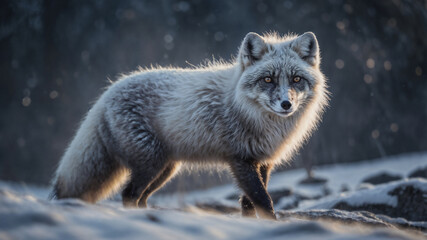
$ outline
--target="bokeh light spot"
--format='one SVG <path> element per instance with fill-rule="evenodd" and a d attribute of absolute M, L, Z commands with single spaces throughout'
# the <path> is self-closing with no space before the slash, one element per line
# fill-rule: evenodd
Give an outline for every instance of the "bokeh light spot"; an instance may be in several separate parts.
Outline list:
<path fill-rule="evenodd" d="M 359 50 L 359 46 L 355 43 L 353 43 L 353 45 L 352 43 L 350 47 L 353 52 L 357 52 Z"/>
<path fill-rule="evenodd" d="M 421 76 L 422 74 L 422 68 L 418 66 L 417 66 L 415 70 L 415 72 L 417 76 Z"/>
<path fill-rule="evenodd" d="M 174 39 L 173 39 L 172 35 L 168 34 L 167 33 L 164 37 L 165 44 L 166 43 L 172 43 Z"/>
<path fill-rule="evenodd" d="M 380 134 L 379 130 L 376 129 L 372 131 L 371 134 L 371 135 L 373 139 L 377 139 L 380 135 Z"/>
<path fill-rule="evenodd" d="M 375 68 L 375 60 L 371 58 L 368 58 L 366 62 L 366 66 L 371 69 Z"/>
<path fill-rule="evenodd" d="M 373 81 L 373 77 L 369 74 L 365 74 L 364 76 L 364 80 L 366 84 L 371 84 Z"/>
<path fill-rule="evenodd" d="M 396 132 L 399 130 L 399 127 L 397 123 L 392 123 L 390 126 L 390 130 L 395 133 Z"/>
<path fill-rule="evenodd" d="M 31 98 L 27 96 L 26 98 L 25 96 L 22 100 L 22 105 L 25 107 L 29 107 L 31 104 Z"/>
<path fill-rule="evenodd" d="M 345 65 L 345 63 L 342 59 L 338 59 L 335 61 L 335 65 L 337 69 L 343 69 Z"/>
<path fill-rule="evenodd" d="M 343 21 L 339 21 L 336 23 L 336 27 L 340 30 L 342 31 L 345 30 L 345 23 Z"/>
<path fill-rule="evenodd" d="M 49 97 L 52 99 L 56 99 L 59 95 L 59 93 L 55 90 L 54 90 L 49 93 Z"/>
<path fill-rule="evenodd" d="M 219 41 L 217 42 L 223 41 L 225 36 L 224 35 L 222 32 L 216 32 L 214 36 L 215 41 Z"/>
<path fill-rule="evenodd" d="M 392 65 L 390 61 L 386 60 L 384 63 L 384 68 L 386 71 L 390 71 L 392 69 Z"/>

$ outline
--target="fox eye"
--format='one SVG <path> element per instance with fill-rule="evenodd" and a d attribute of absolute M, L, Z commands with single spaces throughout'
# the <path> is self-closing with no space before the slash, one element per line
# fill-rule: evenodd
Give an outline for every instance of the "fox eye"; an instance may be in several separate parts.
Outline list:
<path fill-rule="evenodd" d="M 300 76 L 297 76 L 293 77 L 293 82 L 296 83 L 300 82 L 301 81 L 301 77 Z"/>
<path fill-rule="evenodd" d="M 272 82 L 272 78 L 270 77 L 265 77 L 264 80 L 266 83 L 271 83 Z"/>

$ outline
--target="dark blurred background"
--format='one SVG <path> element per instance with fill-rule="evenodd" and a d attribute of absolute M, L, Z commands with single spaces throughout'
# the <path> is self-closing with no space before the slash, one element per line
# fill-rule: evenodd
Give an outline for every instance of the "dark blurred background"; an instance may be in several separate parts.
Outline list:
<path fill-rule="evenodd" d="M 418 0 L 368 1 L 333 0 L 325 1 L 310 0 L 304 1 L 227 1 L 211 0 L 177 1 L 168 0 L 156 1 L 123 0 L 119 1 L 67 1 L 11 0 L 2 2 L 0 8 L 0 115 L 0 179 L 47 185 L 63 152 L 76 130 L 82 117 L 108 84 L 108 79 L 114 80 L 119 74 L 135 70 L 139 66 L 155 64 L 188 67 L 189 63 L 197 65 L 206 58 L 223 58 L 227 60 L 237 53 L 238 45 L 248 31 L 260 33 L 274 31 L 284 34 L 291 32 L 300 34 L 311 30 L 317 35 L 322 53 L 322 68 L 329 81 L 332 100 L 319 129 L 290 166 L 296 167 L 374 159 L 402 153 L 427 150 L 427 1 Z M 198 174 L 178 177 L 178 184 L 205 174 Z M 214 180 L 193 180 L 201 186 L 211 185 Z M 217 179 L 216 174 L 208 174 L 204 179 Z"/>

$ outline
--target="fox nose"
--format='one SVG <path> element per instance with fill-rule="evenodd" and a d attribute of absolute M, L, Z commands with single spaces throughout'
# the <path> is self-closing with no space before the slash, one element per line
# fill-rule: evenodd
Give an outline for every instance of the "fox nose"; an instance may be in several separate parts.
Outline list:
<path fill-rule="evenodd" d="M 290 102 L 286 100 L 281 103 L 281 107 L 286 110 L 289 110 L 290 109 L 292 105 L 291 102 Z"/>

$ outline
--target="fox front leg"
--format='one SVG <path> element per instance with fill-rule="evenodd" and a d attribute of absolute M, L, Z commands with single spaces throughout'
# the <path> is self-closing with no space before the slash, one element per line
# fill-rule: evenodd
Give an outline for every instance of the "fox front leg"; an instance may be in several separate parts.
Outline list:
<path fill-rule="evenodd" d="M 232 169 L 233 174 L 236 179 L 239 186 L 248 198 L 244 197 L 243 196 L 242 200 L 246 201 L 250 200 L 253 204 L 259 216 L 263 218 L 276 219 L 271 198 L 268 193 L 265 186 L 261 176 L 259 164 L 255 163 L 251 161 L 240 161 L 237 163 L 233 164 Z M 245 212 L 245 209 L 242 210 Z"/>
<path fill-rule="evenodd" d="M 247 217 L 256 217 L 255 207 L 249 198 L 244 194 L 243 194 L 240 199 L 240 203 L 242 210 L 242 216 Z M 272 165 L 265 164 L 258 167 L 259 172 L 262 178 L 262 181 L 264 185 L 265 189 L 268 189 L 268 183 L 270 178 L 270 174 L 272 169 Z"/>

